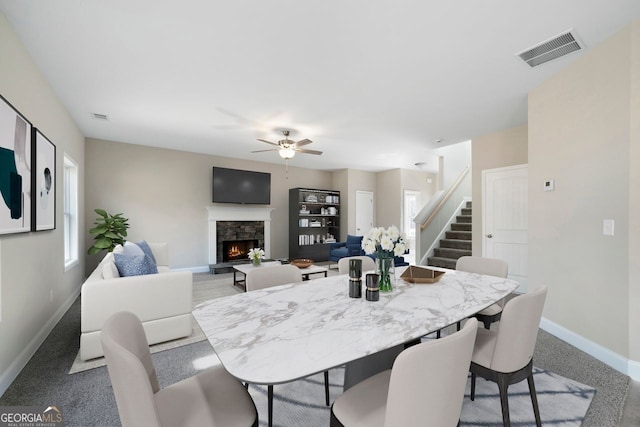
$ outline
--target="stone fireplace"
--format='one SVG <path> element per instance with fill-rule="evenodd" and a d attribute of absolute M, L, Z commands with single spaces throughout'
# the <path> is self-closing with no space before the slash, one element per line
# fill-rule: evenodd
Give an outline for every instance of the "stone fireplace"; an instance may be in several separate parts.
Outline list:
<path fill-rule="evenodd" d="M 248 250 L 254 247 L 260 247 L 264 249 L 266 258 L 270 258 L 271 212 L 274 208 L 256 207 L 250 207 L 238 205 L 229 206 L 223 205 L 213 205 L 205 207 L 208 211 L 209 231 L 209 264 L 214 265 L 241 259 L 247 259 L 246 252 L 242 256 L 236 252 L 243 252 L 242 248 L 225 247 L 235 243 L 223 243 L 226 242 L 251 241 L 242 243 L 243 246 L 250 246 L 243 250 Z M 236 257 L 228 260 L 227 252 L 230 248 Z"/>
<path fill-rule="evenodd" d="M 222 262 L 227 262 L 237 260 L 247 260 L 249 251 L 253 248 L 260 247 L 259 240 L 255 239 L 246 239 L 242 240 L 226 240 L 222 241 Z"/>
<path fill-rule="evenodd" d="M 216 231 L 217 251 L 216 263 L 227 262 L 235 260 L 247 259 L 248 252 L 251 248 L 258 247 L 264 248 L 264 232 L 265 226 L 263 221 L 217 221 Z"/>

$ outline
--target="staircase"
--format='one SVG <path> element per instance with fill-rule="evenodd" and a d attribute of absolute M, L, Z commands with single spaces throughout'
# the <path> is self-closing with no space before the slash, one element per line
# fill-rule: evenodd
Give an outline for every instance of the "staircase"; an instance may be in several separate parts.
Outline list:
<path fill-rule="evenodd" d="M 457 259 L 463 256 L 472 256 L 472 202 L 469 201 L 464 208 L 461 209 L 461 214 L 456 217 L 456 222 L 451 224 L 451 230 L 445 232 L 445 239 L 441 239 L 439 247 L 434 249 L 434 256 L 428 258 L 427 265 L 452 269 L 455 269 Z"/>

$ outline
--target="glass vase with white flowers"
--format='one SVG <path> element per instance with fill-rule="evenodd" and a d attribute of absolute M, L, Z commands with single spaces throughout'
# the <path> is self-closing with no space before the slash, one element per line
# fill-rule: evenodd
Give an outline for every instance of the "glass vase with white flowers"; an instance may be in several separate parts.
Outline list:
<path fill-rule="evenodd" d="M 362 244 L 362 248 L 366 254 L 375 254 L 376 258 L 376 266 L 377 272 L 380 276 L 379 285 L 381 292 L 389 292 L 393 290 L 393 284 L 395 277 L 394 256 L 401 256 L 407 251 L 407 244 L 403 235 L 396 226 L 392 226 L 387 229 L 380 227 L 375 227 L 371 229 L 367 235 L 363 237 Z"/>
<path fill-rule="evenodd" d="M 264 259 L 265 255 L 265 253 L 263 249 L 259 248 L 251 248 L 248 253 L 248 257 L 252 262 L 254 266 L 259 266 L 261 263 L 262 259 Z"/>

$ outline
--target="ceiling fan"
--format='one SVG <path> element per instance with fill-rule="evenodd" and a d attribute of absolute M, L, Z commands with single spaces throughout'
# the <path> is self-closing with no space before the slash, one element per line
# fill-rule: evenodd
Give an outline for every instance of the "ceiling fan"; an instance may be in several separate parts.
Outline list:
<path fill-rule="evenodd" d="M 287 159 L 293 158 L 296 152 L 308 154 L 321 155 L 321 151 L 299 148 L 312 143 L 312 141 L 308 139 L 304 139 L 296 142 L 288 139 L 290 132 L 289 130 L 283 130 L 282 132 L 285 138 L 276 143 L 262 139 L 257 140 L 274 146 L 278 148 L 252 151 L 252 153 L 271 151 L 277 151 L 282 158 Z"/>

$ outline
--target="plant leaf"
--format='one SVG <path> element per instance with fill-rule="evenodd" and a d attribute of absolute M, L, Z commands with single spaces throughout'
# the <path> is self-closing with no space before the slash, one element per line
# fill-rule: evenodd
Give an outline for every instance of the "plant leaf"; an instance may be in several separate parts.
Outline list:
<path fill-rule="evenodd" d="M 100 252 L 105 249 L 97 248 L 95 246 L 91 246 L 88 250 L 87 253 L 90 255 L 96 254 Z"/>
<path fill-rule="evenodd" d="M 93 246 L 97 248 L 103 249 L 107 249 L 111 247 L 113 243 L 112 239 L 105 237 L 98 239 L 94 242 Z"/>

